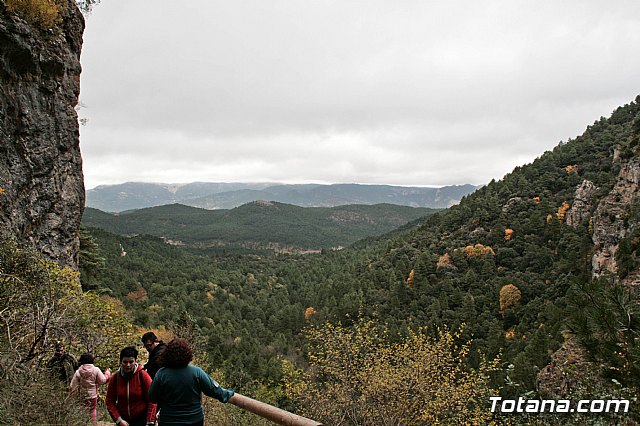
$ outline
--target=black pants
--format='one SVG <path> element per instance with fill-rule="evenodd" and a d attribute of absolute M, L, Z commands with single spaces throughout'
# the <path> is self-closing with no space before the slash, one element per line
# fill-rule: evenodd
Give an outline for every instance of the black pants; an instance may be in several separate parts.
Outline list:
<path fill-rule="evenodd" d="M 130 420 L 122 418 L 125 420 L 129 423 L 130 426 L 146 426 L 146 413 L 145 415 L 134 419 L 133 419 Z"/>

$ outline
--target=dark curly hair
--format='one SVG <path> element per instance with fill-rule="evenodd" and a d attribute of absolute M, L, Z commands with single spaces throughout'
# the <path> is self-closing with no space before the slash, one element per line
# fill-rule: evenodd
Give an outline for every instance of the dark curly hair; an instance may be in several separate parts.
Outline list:
<path fill-rule="evenodd" d="M 160 366 L 170 368 L 179 368 L 187 366 L 193 358 L 193 353 L 190 345 L 185 339 L 173 339 L 168 343 L 166 348 L 159 354 L 158 362 Z"/>

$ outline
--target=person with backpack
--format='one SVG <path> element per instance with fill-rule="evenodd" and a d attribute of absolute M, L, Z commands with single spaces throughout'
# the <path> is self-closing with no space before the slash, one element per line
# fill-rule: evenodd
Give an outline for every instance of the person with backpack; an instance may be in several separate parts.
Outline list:
<path fill-rule="evenodd" d="M 97 425 L 97 413 L 98 385 L 107 383 L 111 375 L 110 369 L 108 367 L 104 373 L 97 367 L 93 365 L 95 357 L 89 353 L 81 355 L 79 361 L 80 367 L 75 371 L 70 384 L 70 393 L 76 394 L 81 398 L 91 417 L 93 426 Z"/>
<path fill-rule="evenodd" d="M 154 425 L 156 418 L 156 404 L 152 403 L 148 394 L 152 379 L 137 362 L 138 352 L 134 346 L 124 347 L 120 353 L 120 367 L 113 375 L 107 388 L 106 403 L 109 414 L 118 426 L 139 426 Z"/>

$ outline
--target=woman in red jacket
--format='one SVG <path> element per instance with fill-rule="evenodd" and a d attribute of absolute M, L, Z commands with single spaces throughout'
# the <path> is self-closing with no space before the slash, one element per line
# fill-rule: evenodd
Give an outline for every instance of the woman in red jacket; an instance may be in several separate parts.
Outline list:
<path fill-rule="evenodd" d="M 106 404 L 110 415 L 118 426 L 140 426 L 153 425 L 155 421 L 156 405 L 149 400 L 148 392 L 152 379 L 137 362 L 138 350 L 131 346 L 123 349 L 120 353 L 120 368 L 112 376 L 107 389 Z"/>

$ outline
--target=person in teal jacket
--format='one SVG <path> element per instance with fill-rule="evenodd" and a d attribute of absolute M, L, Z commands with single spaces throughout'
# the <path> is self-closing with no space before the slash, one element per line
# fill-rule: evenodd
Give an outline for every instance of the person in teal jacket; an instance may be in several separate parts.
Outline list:
<path fill-rule="evenodd" d="M 202 426 L 204 422 L 204 414 L 201 403 L 202 393 L 226 404 L 234 394 L 233 390 L 223 388 L 204 371 L 199 367 L 189 364 L 193 358 L 191 346 L 185 339 L 174 339 L 169 342 L 159 358 L 160 368 L 153 379 L 149 392 L 150 400 L 158 405 L 159 412 L 158 421 L 159 426 Z"/>

